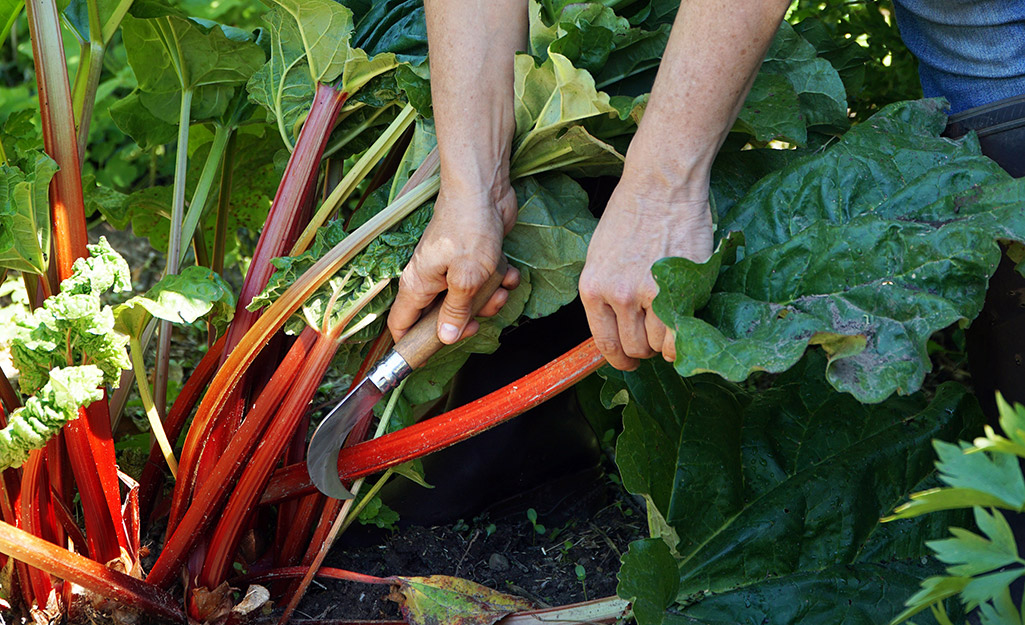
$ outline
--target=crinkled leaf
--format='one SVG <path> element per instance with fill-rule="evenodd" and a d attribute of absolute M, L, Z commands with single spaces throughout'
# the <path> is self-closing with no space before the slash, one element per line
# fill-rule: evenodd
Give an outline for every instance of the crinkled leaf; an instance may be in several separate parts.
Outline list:
<path fill-rule="evenodd" d="M 112 248 L 106 238 L 101 236 L 96 244 L 87 245 L 89 256 L 76 259 L 72 267 L 72 275 L 61 282 L 61 293 L 69 295 L 80 294 L 88 294 L 96 297 L 107 291 L 122 292 L 131 290 L 131 274 L 128 264 L 120 254 Z"/>
<path fill-rule="evenodd" d="M 867 406 L 832 390 L 821 377 L 824 358 L 812 353 L 802 363 L 778 378 L 770 389 L 751 394 L 712 375 L 682 379 L 665 363 L 648 359 L 632 374 L 606 369 L 606 399 L 630 399 L 624 411 L 624 431 L 617 444 L 617 460 L 627 489 L 647 497 L 659 514 L 655 519 L 675 529 L 675 549 L 679 590 L 668 612 L 654 612 L 639 624 L 674 622 L 674 614 L 694 615 L 694 622 L 849 623 L 879 623 L 891 618 L 924 573 L 936 568 L 920 564 L 933 523 L 910 522 L 898 532 L 880 531 L 878 519 L 933 474 L 930 440 L 952 440 L 979 426 L 982 418 L 974 399 L 956 384 L 941 385 L 931 403 L 920 395 Z M 664 567 L 643 552 L 625 561 L 620 574 L 622 597 L 636 595 L 649 571 Z M 902 566 L 917 570 L 914 574 L 899 573 Z M 655 607 L 663 598 L 648 596 Z M 845 614 L 861 615 L 845 622 Z M 810 599 L 795 603 L 797 594 Z"/>
<path fill-rule="evenodd" d="M 515 108 L 516 134 L 510 174 L 513 178 L 558 169 L 581 175 L 617 174 L 622 167 L 623 157 L 611 146 L 590 135 L 582 126 L 583 121 L 597 116 L 614 114 L 618 111 L 611 106 L 608 95 L 596 90 L 593 79 L 586 71 L 574 68 L 567 58 L 553 52 L 540 66 L 536 66 L 532 55 L 518 54 L 515 61 Z"/>
<path fill-rule="evenodd" d="M 719 221 L 720 231 L 742 230 L 745 236 L 744 259 L 723 269 L 707 307 L 695 317 L 669 303 L 694 287 L 688 274 L 672 271 L 672 259 L 655 264 L 660 293 L 654 304 L 655 312 L 677 331 L 677 369 L 682 375 L 711 370 L 731 380 L 743 380 L 754 370 L 784 371 L 799 359 L 808 345 L 822 345 L 831 358 L 826 377 L 835 388 L 852 393 L 862 401 L 878 402 L 894 393 L 908 394 L 919 388 L 930 366 L 925 347 L 930 334 L 960 319 L 973 319 L 980 311 L 989 275 L 993 273 L 1001 252 L 996 239 L 1025 240 L 1025 218 L 1019 208 L 1025 200 L 1025 183 L 1011 180 L 991 161 L 981 156 L 973 137 L 956 142 L 938 136 L 947 120 L 938 101 L 919 101 L 893 105 L 852 130 L 828 150 L 800 159 L 763 179 Z"/>
<path fill-rule="evenodd" d="M 35 159 L 34 169 L 27 174 L 16 167 L 7 165 L 0 166 L 0 267 L 41 275 L 45 274 L 48 264 L 51 234 L 48 195 L 49 183 L 58 168 L 55 162 L 44 154 L 38 153 Z"/>
<path fill-rule="evenodd" d="M 102 385 L 104 376 L 100 369 L 92 365 L 54 368 L 48 372 L 48 380 L 34 396 L 30 397 L 22 408 L 16 410 L 10 415 L 7 426 L 0 430 L 0 468 L 18 467 L 27 460 L 30 451 L 42 448 L 53 435 L 57 433 L 64 424 L 78 417 L 80 408 L 87 406 L 103 397 Z"/>
<path fill-rule="evenodd" d="M 842 131 L 848 126 L 846 95 L 844 84 L 836 70 L 828 61 L 817 56 L 817 50 L 787 23 L 783 21 L 767 53 L 751 91 L 740 112 L 734 129 L 750 134 L 758 141 L 781 139 L 803 146 L 807 141 L 807 128 L 830 131 Z"/>
<path fill-rule="evenodd" d="M 333 0 L 275 0 L 275 2 L 291 16 L 297 26 L 305 52 L 308 69 L 314 83 L 330 83 L 341 75 L 351 52 L 349 41 L 353 29 L 352 12 L 347 7 Z"/>
<path fill-rule="evenodd" d="M 380 282 L 397 278 L 410 258 L 432 214 L 432 203 L 417 210 L 392 229 L 375 239 L 333 278 L 307 299 L 302 308 L 286 325 L 287 332 L 298 332 L 308 323 L 320 328 L 326 316 L 329 327 L 347 316 L 358 300 Z M 264 291 L 252 300 L 249 307 L 252 311 L 267 305 L 282 294 L 303 273 L 346 236 L 342 221 L 335 221 L 319 231 L 309 250 L 298 256 L 277 258 L 272 261 L 276 269 Z M 379 294 L 352 322 L 357 323 L 369 314 L 380 319 L 395 295 L 395 287 L 390 287 Z M 366 340 L 370 333 L 362 331 L 353 338 L 357 341 Z M 334 304 L 330 311 L 324 310 L 332 300 Z"/>
<path fill-rule="evenodd" d="M 169 322 L 190 324 L 210 313 L 208 321 L 219 328 L 223 328 L 231 318 L 235 305 L 232 289 L 219 275 L 204 267 L 190 266 L 177 275 L 165 276 L 144 295 L 133 297 L 114 309 L 115 329 L 131 337 L 139 337 L 152 316 Z"/>
<path fill-rule="evenodd" d="M 444 623 L 455 625 L 491 625 L 501 618 L 513 612 L 534 609 L 533 605 L 521 598 L 497 592 L 474 582 L 449 576 L 434 575 L 426 577 L 390 577 L 394 584 L 389 598 L 399 603 L 403 618 L 412 625 L 431 625 Z"/>
<path fill-rule="evenodd" d="M 130 288 L 130 274 L 126 263 L 101 236 L 98 244 L 88 246 L 91 256 L 75 260 L 72 275 L 61 283 L 61 292 L 48 298 L 30 317 L 18 321 L 11 343 L 11 355 L 20 373 L 19 384 L 23 394 L 31 395 L 48 382 L 50 369 L 86 362 L 96 366 L 102 371 L 104 384 L 113 384 L 118 381 L 122 370 L 131 367 L 125 348 L 128 339 L 114 331 L 114 320 L 110 307 L 101 305 L 100 294 L 110 289 L 121 291 Z"/>
<path fill-rule="evenodd" d="M 523 312 L 526 317 L 538 318 L 552 313 L 576 298 L 577 284 L 586 256 L 587 246 L 597 221 L 589 212 L 587 195 L 581 187 L 569 177 L 562 174 L 547 174 L 528 178 L 513 183 L 520 209 L 517 222 L 502 246 L 508 258 L 525 274 L 529 274 L 531 283 L 530 297 Z"/>

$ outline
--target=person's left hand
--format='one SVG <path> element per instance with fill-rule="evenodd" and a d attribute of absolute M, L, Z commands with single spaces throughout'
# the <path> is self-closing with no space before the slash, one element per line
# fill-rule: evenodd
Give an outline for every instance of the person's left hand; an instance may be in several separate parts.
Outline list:
<path fill-rule="evenodd" d="M 706 191 L 699 190 L 692 200 L 680 196 L 659 198 L 650 188 L 631 183 L 625 176 L 614 192 L 589 244 L 585 265 L 579 283 L 580 294 L 596 345 L 611 365 L 620 370 L 634 370 L 639 360 L 660 352 L 667 361 L 675 360 L 674 335 L 653 312 L 651 304 L 658 290 L 651 273 L 653 262 L 665 257 L 685 257 L 698 262 L 705 262 L 713 251 L 713 225 Z"/>

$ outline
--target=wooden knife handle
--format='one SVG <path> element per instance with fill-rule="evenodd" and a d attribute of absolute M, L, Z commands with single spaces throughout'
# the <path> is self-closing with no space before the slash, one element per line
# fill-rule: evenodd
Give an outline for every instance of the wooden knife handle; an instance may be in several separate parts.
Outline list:
<path fill-rule="evenodd" d="M 438 318 L 445 293 L 442 293 L 424 313 L 417 322 L 395 345 L 394 350 L 399 353 L 412 369 L 418 368 L 445 345 L 437 336 Z M 507 263 L 503 254 L 496 270 L 477 292 L 471 303 L 472 315 L 476 315 L 501 285 L 507 270 Z"/>

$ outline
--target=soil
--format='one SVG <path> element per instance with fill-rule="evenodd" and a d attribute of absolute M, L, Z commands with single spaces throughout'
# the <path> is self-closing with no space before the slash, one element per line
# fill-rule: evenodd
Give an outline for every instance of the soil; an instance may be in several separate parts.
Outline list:
<path fill-rule="evenodd" d="M 620 558 L 631 541 L 647 536 L 645 519 L 636 502 L 613 479 L 596 485 L 590 494 L 547 515 L 539 514 L 537 522 L 544 525 L 544 535 L 537 532 L 525 513 L 509 513 L 496 520 L 485 514 L 469 523 L 461 521 L 451 525 L 428 527 L 409 527 L 392 532 L 357 529 L 328 555 L 325 565 L 383 577 L 388 575 L 419 576 L 442 574 L 469 579 L 493 589 L 525 598 L 540 607 L 564 605 L 615 595 Z M 386 600 L 387 587 L 321 579 L 314 582 L 296 613 L 297 619 L 400 619 L 396 603 Z M 578 576 L 578 564 L 584 573 Z"/>

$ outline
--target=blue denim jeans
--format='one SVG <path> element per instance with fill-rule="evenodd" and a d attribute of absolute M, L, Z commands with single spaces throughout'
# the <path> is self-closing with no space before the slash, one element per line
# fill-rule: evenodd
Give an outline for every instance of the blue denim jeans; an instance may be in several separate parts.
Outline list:
<path fill-rule="evenodd" d="M 898 25 L 904 42 L 920 62 L 920 77 L 924 93 L 926 97 L 945 96 L 950 103 L 953 113 L 1025 93 L 1025 0 L 894 0 Z"/>

